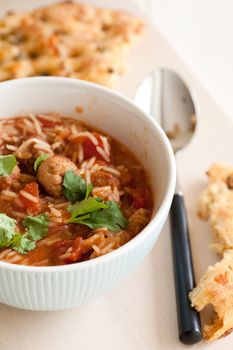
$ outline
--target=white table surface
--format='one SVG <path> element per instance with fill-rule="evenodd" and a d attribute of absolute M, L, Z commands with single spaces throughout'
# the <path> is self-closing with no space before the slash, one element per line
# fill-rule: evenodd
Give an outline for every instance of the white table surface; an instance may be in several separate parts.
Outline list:
<path fill-rule="evenodd" d="M 168 41 L 174 48 L 202 84 L 212 96 L 229 118 L 233 119 L 233 103 L 232 99 L 233 83 L 233 71 L 232 67 L 233 57 L 232 41 L 233 33 L 233 23 L 232 19 L 233 7 L 233 0 L 146 0 L 135 0 L 148 14 L 162 33 L 165 35 Z"/>
<path fill-rule="evenodd" d="M 169 233 L 169 228 L 166 226 L 152 251 L 137 270 L 125 281 L 121 282 L 117 287 L 106 295 L 74 310 L 55 312 L 32 312 L 17 310 L 0 304 L 0 350 L 71 350 L 75 349 L 90 350 L 94 348 L 100 350 L 161 350 L 173 350 L 187 348 L 177 340 L 177 334 L 175 301 Z M 193 91 L 199 106 L 199 121 L 196 135 L 193 141 L 185 151 L 179 155 L 178 164 L 181 175 L 181 182 L 186 198 L 195 268 L 197 280 L 209 264 L 217 260 L 217 257 L 208 250 L 208 245 L 210 237 L 207 225 L 196 218 L 196 202 L 197 196 L 206 184 L 204 173 L 212 161 L 233 163 L 233 156 L 231 151 L 233 126 L 198 82 L 157 30 L 148 32 L 143 42 L 133 55 L 131 65 L 128 73 L 118 85 L 118 89 L 132 97 L 140 80 L 150 70 L 163 65 L 174 69 L 181 74 Z M 214 350 L 222 348 L 226 350 L 232 350 L 233 334 L 225 338 L 210 344 L 199 343 L 192 348 Z"/>

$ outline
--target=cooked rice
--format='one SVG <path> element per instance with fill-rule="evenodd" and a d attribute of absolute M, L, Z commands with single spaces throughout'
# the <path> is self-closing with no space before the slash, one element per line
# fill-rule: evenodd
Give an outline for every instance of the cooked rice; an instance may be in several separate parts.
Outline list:
<path fill-rule="evenodd" d="M 121 173 L 117 170 L 111 167 L 107 166 L 102 166 L 102 168 L 101 166 L 102 170 L 106 171 L 114 175 L 115 176 L 120 177 Z"/>
<path fill-rule="evenodd" d="M 70 203 L 66 201 L 66 202 L 55 204 L 53 204 L 54 208 L 61 209 L 62 208 L 66 208 Z"/>
<path fill-rule="evenodd" d="M 117 187 L 115 186 L 113 189 L 113 193 L 115 197 L 115 199 L 118 203 L 120 199 L 120 197 L 119 192 Z"/>
<path fill-rule="evenodd" d="M 43 259 L 45 260 L 42 260 L 38 262 L 33 263 L 32 266 L 44 266 L 48 265 L 49 261 L 48 259 Z"/>
<path fill-rule="evenodd" d="M 48 246 L 54 245 L 53 244 L 58 242 L 62 240 L 59 238 L 53 238 L 55 239 L 50 239 L 43 242 Z"/>
<path fill-rule="evenodd" d="M 29 259 L 25 259 L 25 258 L 21 260 L 20 263 L 22 265 L 27 265 L 25 266 L 29 265 Z"/>
<path fill-rule="evenodd" d="M 35 129 L 35 127 L 34 123 L 33 123 L 28 119 L 25 118 L 24 120 L 24 124 L 29 128 L 33 130 Z"/>
<path fill-rule="evenodd" d="M 101 170 L 101 168 L 103 167 L 98 164 L 94 164 L 90 170 L 91 173 L 94 173 L 100 170 Z"/>
<path fill-rule="evenodd" d="M 78 157 L 79 163 L 82 163 L 84 158 L 83 144 L 82 146 L 81 142 L 78 146 Z"/>
<path fill-rule="evenodd" d="M 85 137 L 89 138 L 90 141 L 96 146 L 98 145 L 98 141 L 94 135 L 87 131 L 82 131 L 84 132 L 79 132 L 74 136 L 70 138 L 71 140 L 75 138 L 75 139 L 83 137 Z"/>
<path fill-rule="evenodd" d="M 70 257 L 71 253 L 69 252 L 67 252 L 59 256 L 59 260 L 64 260 Z"/>
<path fill-rule="evenodd" d="M 16 151 L 17 149 L 17 147 L 13 145 L 8 144 L 7 143 L 6 148 L 12 151 Z"/>
<path fill-rule="evenodd" d="M 109 250 L 113 248 L 115 244 L 115 242 L 112 242 L 110 243 L 101 250 L 101 255 L 104 255 L 108 253 L 109 251 Z"/>
<path fill-rule="evenodd" d="M 94 244 L 95 245 L 92 245 L 93 250 L 99 255 L 101 254 L 101 249 L 100 251 L 99 247 Z"/>
<path fill-rule="evenodd" d="M 110 149 L 109 144 L 107 139 L 108 138 L 104 136 L 100 136 L 101 141 L 102 139 L 103 147 L 105 152 L 109 157 L 110 153 Z"/>
<path fill-rule="evenodd" d="M 118 202 L 118 199 L 116 195 L 112 192 L 108 194 L 108 200 L 113 200 L 117 202 Z"/>
<path fill-rule="evenodd" d="M 16 154 L 16 156 L 20 158 L 21 159 L 27 159 L 31 157 L 31 153 L 27 150 L 30 145 L 35 142 L 37 141 L 34 141 L 39 139 L 32 138 L 28 140 L 27 140 L 21 144 L 21 146 L 17 149 Z"/>
<path fill-rule="evenodd" d="M 98 228 L 93 230 L 93 234 L 100 233 L 104 233 L 105 235 L 107 231 L 108 233 L 108 228 L 104 227 L 102 228 Z"/>
<path fill-rule="evenodd" d="M 1 252 L 0 253 L 0 259 L 2 259 L 7 255 L 8 255 L 9 252 L 13 252 L 12 251 L 11 249 L 6 249 Z"/>
<path fill-rule="evenodd" d="M 44 115 L 40 114 L 39 116 L 38 114 L 38 118 L 44 120 L 54 122 L 61 122 L 61 118 L 57 117 L 59 116 L 51 115 Z"/>
<path fill-rule="evenodd" d="M 38 203 L 39 199 L 38 198 L 23 190 L 21 190 L 20 193 L 22 196 L 31 201 L 35 203 Z"/>
<path fill-rule="evenodd" d="M 14 198 L 13 199 L 18 197 L 16 193 L 12 191 L 8 190 L 3 190 L 1 191 L 1 195 L 2 195 L 6 197 L 9 197 L 10 199 Z"/>
<path fill-rule="evenodd" d="M 52 220 L 57 223 L 62 223 L 63 221 L 63 220 L 60 216 L 59 218 L 57 217 L 53 217 Z"/>
<path fill-rule="evenodd" d="M 12 257 L 16 255 L 17 254 L 19 254 L 15 251 L 13 251 L 11 250 L 7 255 L 9 256 L 7 257 Z"/>
<path fill-rule="evenodd" d="M 12 201 L 12 198 L 8 196 L 1 195 L 0 199 L 3 201 Z"/>
<path fill-rule="evenodd" d="M 60 211 L 55 208 L 51 207 L 53 208 L 50 208 L 50 210 L 53 216 L 54 215 L 56 217 L 61 217 L 62 215 Z"/>
<path fill-rule="evenodd" d="M 12 142 L 12 137 L 7 135 L 3 133 L 1 137 L 2 137 L 2 140 L 8 142 Z"/>
<path fill-rule="evenodd" d="M 33 114 L 29 114 L 29 117 L 32 121 L 35 127 L 35 129 L 38 135 L 44 138 L 45 138 L 45 136 L 43 132 L 42 131 L 40 124 L 37 119 Z"/>
<path fill-rule="evenodd" d="M 16 128 L 12 126 L 8 125 L 9 126 L 5 126 L 4 129 L 5 133 L 8 134 L 14 135 L 18 135 L 18 132 Z"/>
<path fill-rule="evenodd" d="M 22 219 L 28 214 L 20 212 L 14 210 L 13 212 L 12 210 L 12 215 L 15 217 Z"/>
<path fill-rule="evenodd" d="M 97 152 L 101 155 L 106 162 L 109 162 L 109 157 L 106 153 L 101 147 L 97 146 L 96 148 Z"/>
<path fill-rule="evenodd" d="M 78 131 L 75 124 L 71 124 L 71 132 L 72 136 L 76 136 L 78 133 Z"/>
<path fill-rule="evenodd" d="M 51 145 L 52 150 L 54 150 L 58 148 L 62 145 L 62 141 L 58 141 L 54 143 Z"/>
<path fill-rule="evenodd" d="M 84 254 L 85 253 L 86 253 L 91 249 L 92 249 L 93 244 L 97 245 L 105 239 L 105 237 L 103 233 L 97 233 L 85 240 L 84 241 L 82 246 Z"/>
<path fill-rule="evenodd" d="M 92 167 L 96 160 L 96 157 L 94 157 L 90 158 L 90 159 L 87 163 L 85 167 L 86 169 L 90 169 Z"/>
<path fill-rule="evenodd" d="M 10 259 L 11 264 L 12 263 L 15 263 L 20 262 L 18 261 L 22 259 L 23 258 L 19 255 L 16 255 Z M 9 253 L 8 256 L 9 258 Z"/>

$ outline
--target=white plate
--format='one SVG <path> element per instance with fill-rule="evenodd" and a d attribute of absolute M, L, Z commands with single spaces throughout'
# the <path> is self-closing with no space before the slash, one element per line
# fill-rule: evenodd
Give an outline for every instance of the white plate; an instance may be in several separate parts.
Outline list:
<path fill-rule="evenodd" d="M 36 313 L 19 311 L 0 305 L 0 350 L 6 350 L 49 350 L 53 349 L 62 350 L 70 350 L 76 348 L 87 350 L 94 348 L 101 350 L 158 350 L 173 350 L 185 348 L 177 339 L 176 315 L 169 231 L 167 227 L 161 235 L 151 254 L 134 274 L 127 280 L 107 295 L 87 305 L 74 310 L 55 313 Z M 198 102 L 200 118 L 196 135 L 193 141 L 185 151 L 179 155 L 178 163 L 182 186 L 185 194 L 188 213 L 193 254 L 197 280 L 202 275 L 209 264 L 217 261 L 217 257 L 208 250 L 210 235 L 208 225 L 200 221 L 196 215 L 196 204 L 197 196 L 208 182 L 204 174 L 211 162 L 217 162 L 233 164 L 232 143 L 233 126 L 204 89 L 199 84 L 188 69 L 158 31 L 149 27 L 145 38 L 132 55 L 129 71 L 120 81 L 116 88 L 132 97 L 141 79 L 150 71 L 158 67 L 165 66 L 176 70 L 184 79 L 190 87 Z M 193 349 L 216 350 L 222 348 L 226 350 L 232 350 L 233 334 L 227 337 L 210 344 L 198 343 Z M 0 0 L 0 10 L 32 7 L 32 1 L 20 0 Z M 127 0 L 117 0 L 115 8 L 126 8 L 135 10 Z M 107 0 L 89 1 L 104 6 L 114 5 L 114 1 Z M 33 0 L 33 6 L 44 4 L 52 1 L 44 0 Z"/>

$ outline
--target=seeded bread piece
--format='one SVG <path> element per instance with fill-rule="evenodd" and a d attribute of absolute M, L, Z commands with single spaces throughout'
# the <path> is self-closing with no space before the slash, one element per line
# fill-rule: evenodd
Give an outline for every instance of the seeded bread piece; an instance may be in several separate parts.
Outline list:
<path fill-rule="evenodd" d="M 213 237 L 211 247 L 214 251 L 218 253 L 222 260 L 214 265 L 209 267 L 197 286 L 190 294 L 191 305 L 198 311 L 203 310 L 209 303 L 213 306 L 215 313 L 213 323 L 209 325 L 204 325 L 203 329 L 204 337 L 207 341 L 211 341 L 230 333 L 233 327 L 233 167 L 217 164 L 213 164 L 207 172 L 209 179 L 209 183 L 207 188 L 202 194 L 199 201 L 198 212 L 200 218 L 209 222 Z"/>
<path fill-rule="evenodd" d="M 233 167 L 223 166 L 214 163 L 207 173 L 210 182 L 207 188 L 203 193 L 199 201 L 198 212 L 200 218 L 209 222 L 213 236 L 211 247 L 219 254 L 221 255 L 225 249 L 233 248 Z"/>
<path fill-rule="evenodd" d="M 0 21 L 0 81 L 27 76 L 54 75 L 78 78 L 95 82 L 105 85 L 111 86 L 117 77 L 125 71 L 127 61 L 131 49 L 142 35 L 144 24 L 141 19 L 130 15 L 124 12 L 101 8 L 89 5 L 67 1 L 68 2 L 57 3 L 34 11 L 22 13 L 7 13 Z"/>
<path fill-rule="evenodd" d="M 193 307 L 195 307 L 197 311 L 201 311 L 205 307 L 210 304 L 214 307 L 215 313 L 213 323 L 209 325 L 205 325 L 203 330 L 204 338 L 208 341 L 213 341 L 220 337 L 225 336 L 231 332 L 233 327 L 233 250 L 226 250 L 222 260 L 213 266 L 209 266 L 206 272 L 195 289 L 190 294 L 190 299 Z"/>

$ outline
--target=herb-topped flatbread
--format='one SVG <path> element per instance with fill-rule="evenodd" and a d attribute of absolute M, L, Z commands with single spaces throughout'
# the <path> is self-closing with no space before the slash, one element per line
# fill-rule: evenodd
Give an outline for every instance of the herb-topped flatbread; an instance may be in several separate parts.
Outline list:
<path fill-rule="evenodd" d="M 144 25 L 142 20 L 126 13 L 67 1 L 49 6 L 27 13 L 7 13 L 0 21 L 0 81 L 16 78 L 30 76 L 52 75 L 78 78 L 95 82 L 106 85 L 112 85 L 115 78 L 124 72 L 130 50 L 135 44 L 142 34 Z"/>

